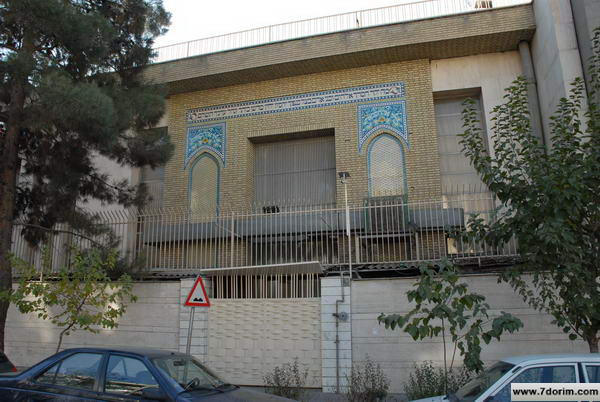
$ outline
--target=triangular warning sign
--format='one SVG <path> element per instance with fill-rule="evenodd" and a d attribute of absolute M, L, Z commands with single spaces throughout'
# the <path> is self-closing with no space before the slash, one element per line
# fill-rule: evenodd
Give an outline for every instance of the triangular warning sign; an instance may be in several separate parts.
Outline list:
<path fill-rule="evenodd" d="M 189 294 L 185 303 L 185 306 L 200 307 L 198 306 L 210 307 L 210 302 L 201 277 L 198 276 Z"/>

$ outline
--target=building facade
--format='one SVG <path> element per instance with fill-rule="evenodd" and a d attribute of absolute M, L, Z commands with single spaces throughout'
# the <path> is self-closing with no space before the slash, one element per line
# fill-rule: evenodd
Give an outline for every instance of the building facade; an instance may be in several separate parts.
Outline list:
<path fill-rule="evenodd" d="M 204 51 L 205 41 L 189 42 L 183 54 L 181 46 L 159 50 L 163 61 L 147 67 L 146 78 L 168 86 L 167 112 L 157 129 L 167 130 L 176 148 L 173 157 L 163 168 L 115 172 L 147 185 L 154 199 L 144 211 L 103 212 L 104 206 L 95 206 L 117 230 L 125 254 L 143 261 L 144 276 L 161 282 L 136 285 L 144 296 L 150 287 L 161 296 L 144 298 L 130 315 L 136 324 L 106 334 L 105 344 L 123 344 L 133 332 L 147 338 L 152 346 L 184 350 L 188 347 L 189 309 L 179 304 L 191 286 L 190 276 L 203 275 L 210 284 L 213 307 L 195 314 L 191 351 L 233 382 L 262 386 L 264 372 L 297 356 L 310 371 L 310 386 L 334 392 L 344 386 L 349 366 L 370 356 L 380 363 L 392 380 L 392 391 L 399 392 L 414 362 L 441 359 L 440 341 L 418 346 L 398 332 L 386 331 L 375 321 L 378 313 L 408 311 L 404 296 L 419 263 L 451 258 L 477 274 L 467 279 L 477 290 L 487 295 L 493 308 L 511 310 L 525 321 L 525 331 L 485 350 L 484 357 L 489 362 L 510 353 L 585 350 L 581 344 L 563 339 L 547 318 L 515 300 L 509 289 L 498 286 L 489 271 L 512 263 L 519 250 L 513 242 L 500 249 L 458 241 L 451 234 L 464 227 L 471 212 L 490 220 L 495 202 L 460 149 L 463 100 L 473 98 L 491 145 L 492 109 L 503 101 L 504 90 L 520 74 L 530 79 L 530 105 L 539 135 L 548 143 L 550 115 L 574 78 L 583 75 L 585 57 L 590 55 L 592 30 L 600 11 L 593 0 L 458 1 L 430 1 L 354 14 L 358 26 L 318 34 L 285 36 L 282 26 L 271 27 L 268 34 L 280 33 L 279 39 Z M 17 319 L 9 325 L 8 346 L 24 356 L 34 343 L 48 342 L 54 335 L 30 342 L 18 338 L 27 325 Z M 146 317 L 154 311 L 169 317 L 167 326 Z M 25 254 L 24 247 L 15 239 L 17 253 Z"/>

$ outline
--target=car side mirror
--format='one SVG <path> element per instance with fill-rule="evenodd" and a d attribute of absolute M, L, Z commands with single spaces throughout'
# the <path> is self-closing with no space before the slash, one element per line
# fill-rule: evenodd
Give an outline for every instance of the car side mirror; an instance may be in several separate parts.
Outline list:
<path fill-rule="evenodd" d="M 168 400 L 167 396 L 160 388 L 156 388 L 152 387 L 153 388 L 146 388 L 142 390 L 142 398 L 149 400 L 164 401 Z"/>

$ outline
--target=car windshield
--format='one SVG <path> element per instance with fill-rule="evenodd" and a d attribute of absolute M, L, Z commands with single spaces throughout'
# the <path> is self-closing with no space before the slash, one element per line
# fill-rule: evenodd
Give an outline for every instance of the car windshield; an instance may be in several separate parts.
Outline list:
<path fill-rule="evenodd" d="M 475 400 L 504 375 L 514 367 L 514 365 L 506 362 L 498 362 L 489 368 L 460 388 L 456 393 L 449 395 L 452 402 L 467 402 Z"/>
<path fill-rule="evenodd" d="M 213 373 L 199 362 L 192 357 L 180 356 L 170 356 L 152 359 L 155 366 L 161 370 L 183 388 L 183 391 L 204 390 L 209 390 L 216 389 L 226 384 Z"/>

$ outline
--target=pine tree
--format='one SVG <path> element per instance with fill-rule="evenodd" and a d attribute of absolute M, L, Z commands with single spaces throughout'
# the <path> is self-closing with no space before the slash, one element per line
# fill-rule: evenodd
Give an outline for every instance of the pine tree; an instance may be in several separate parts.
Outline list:
<path fill-rule="evenodd" d="M 142 71 L 153 55 L 152 47 L 154 38 L 166 31 L 170 16 L 164 9 L 161 0 L 0 0 L 0 291 L 10 290 L 12 283 L 9 255 L 14 218 L 21 217 L 30 227 L 22 233 L 33 244 L 42 241 L 48 232 L 38 228 L 51 228 L 57 223 L 67 223 L 77 231 L 92 227 L 93 217 L 77 206 L 90 199 L 125 205 L 141 205 L 145 198 L 144 188 L 123 182 L 116 182 L 99 170 L 94 161 L 100 155 L 125 166 L 155 166 L 165 162 L 173 149 L 167 134 L 159 130 L 146 130 L 158 122 L 164 111 L 165 88 L 144 82 Z M 4 332 L 8 303 L 3 301 L 0 305 L 0 348 L 4 349 Z"/>

